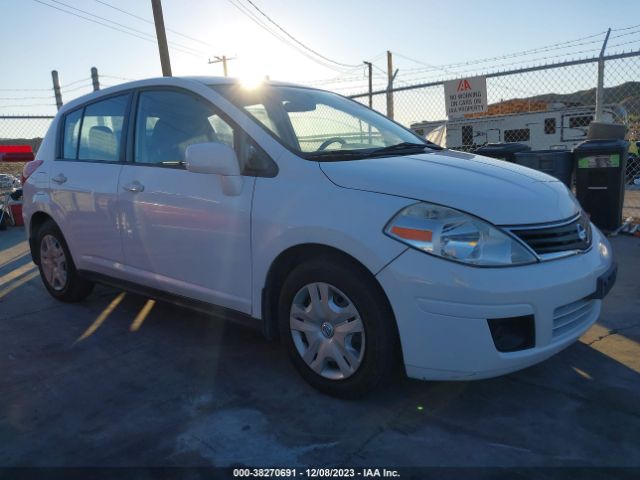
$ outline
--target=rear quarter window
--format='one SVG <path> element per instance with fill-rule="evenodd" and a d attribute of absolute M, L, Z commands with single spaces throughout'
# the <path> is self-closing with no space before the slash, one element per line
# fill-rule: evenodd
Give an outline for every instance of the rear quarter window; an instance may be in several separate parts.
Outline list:
<path fill-rule="evenodd" d="M 82 109 L 80 109 L 67 114 L 64 118 L 64 130 L 63 137 L 62 158 L 71 159 L 76 159 L 77 157 L 78 142 L 80 129 L 80 125 L 82 117 Z"/>

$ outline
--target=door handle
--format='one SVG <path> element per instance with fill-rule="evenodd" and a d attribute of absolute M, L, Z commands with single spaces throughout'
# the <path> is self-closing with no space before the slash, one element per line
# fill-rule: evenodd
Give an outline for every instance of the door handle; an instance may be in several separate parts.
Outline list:
<path fill-rule="evenodd" d="M 128 184 L 122 186 L 123 189 L 134 193 L 138 193 L 144 191 L 144 186 L 140 183 L 136 181 L 135 181 Z"/>
<path fill-rule="evenodd" d="M 54 182 L 58 184 L 62 184 L 64 183 L 68 180 L 66 176 L 63 174 L 61 173 L 51 179 Z"/>

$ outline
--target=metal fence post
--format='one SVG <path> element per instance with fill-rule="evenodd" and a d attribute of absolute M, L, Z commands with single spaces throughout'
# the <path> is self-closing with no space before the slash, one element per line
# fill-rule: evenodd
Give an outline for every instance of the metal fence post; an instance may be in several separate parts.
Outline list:
<path fill-rule="evenodd" d="M 393 66 L 392 53 L 389 51 L 387 51 L 387 73 L 388 79 L 386 99 L 387 107 L 387 116 L 393 120 L 394 115 L 393 92 L 392 90 L 393 86 Z"/>
<path fill-rule="evenodd" d="M 91 77 L 93 86 L 93 90 L 96 91 L 100 90 L 100 85 L 99 80 L 98 71 L 96 67 L 92 67 L 91 70 Z"/>
<path fill-rule="evenodd" d="M 59 110 L 62 106 L 63 105 L 61 93 L 58 72 L 54 69 L 51 73 L 52 77 L 54 94 L 57 108 Z"/>
<path fill-rule="evenodd" d="M 393 83 L 398 72 L 398 68 L 393 72 L 393 67 L 392 52 L 387 50 L 387 65 L 388 83 L 386 92 L 387 108 L 387 116 L 392 119 L 394 118 L 394 100 Z"/>
<path fill-rule="evenodd" d="M 605 66 L 604 55 L 608 40 L 611 32 L 611 28 L 609 28 L 605 37 L 599 57 L 598 62 L 598 67 L 597 84 L 596 93 L 595 120 L 597 122 L 601 122 L 602 118 L 604 102 L 604 74 Z"/>
<path fill-rule="evenodd" d="M 373 104 L 373 89 L 372 84 L 373 82 L 372 75 L 373 77 L 372 62 L 364 61 L 363 63 L 367 66 L 368 70 L 368 104 L 369 108 L 372 108 Z"/>

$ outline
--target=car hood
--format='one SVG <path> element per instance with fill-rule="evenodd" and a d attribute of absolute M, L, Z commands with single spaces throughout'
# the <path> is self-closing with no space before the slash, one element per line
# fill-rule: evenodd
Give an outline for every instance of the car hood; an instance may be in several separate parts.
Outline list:
<path fill-rule="evenodd" d="M 320 162 L 320 168 L 331 181 L 341 187 L 404 197 L 449 206 L 478 216 L 498 225 L 518 225 L 549 222 L 568 218 L 580 211 L 577 202 L 563 183 L 544 173 L 504 161 L 453 151 L 438 151 L 432 153 L 336 162 Z"/>

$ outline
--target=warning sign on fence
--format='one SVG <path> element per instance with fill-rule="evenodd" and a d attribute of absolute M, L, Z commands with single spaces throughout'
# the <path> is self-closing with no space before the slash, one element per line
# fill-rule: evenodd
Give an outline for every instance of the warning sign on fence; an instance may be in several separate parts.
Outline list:
<path fill-rule="evenodd" d="M 481 76 L 479 77 L 467 78 L 448 81 L 444 82 L 445 100 L 448 118 L 457 118 L 462 117 L 466 114 L 487 112 L 487 98 L 486 77 Z"/>

